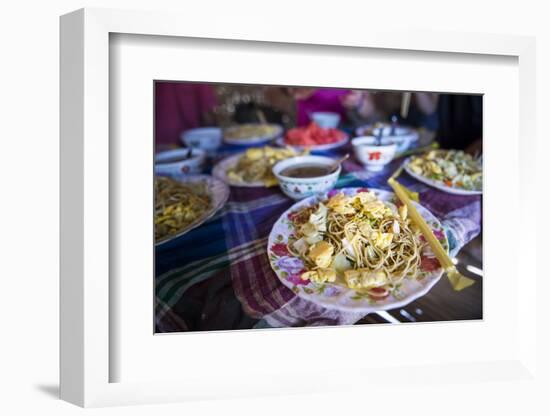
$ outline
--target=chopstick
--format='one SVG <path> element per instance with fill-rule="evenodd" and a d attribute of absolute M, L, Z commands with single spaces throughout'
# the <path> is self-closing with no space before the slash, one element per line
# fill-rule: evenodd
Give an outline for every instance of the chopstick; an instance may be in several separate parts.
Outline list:
<path fill-rule="evenodd" d="M 419 213 L 407 194 L 408 190 L 396 181 L 395 177 L 397 177 L 396 173 L 401 172 L 402 166 L 388 180 L 388 184 L 390 185 L 401 202 L 407 206 L 409 216 L 420 229 L 435 255 L 440 264 L 443 268 L 454 290 L 459 291 L 472 285 L 476 281 L 460 274 L 442 246 L 433 233 L 431 229 L 424 219 Z"/>
<path fill-rule="evenodd" d="M 414 192 L 405 187 L 401 185 L 402 190 L 407 194 L 408 198 L 409 198 L 416 202 L 419 202 L 419 196 L 418 192 Z M 401 164 L 397 170 L 391 175 L 390 179 L 394 179 L 400 175 L 404 167 L 404 164 Z M 389 184 L 389 179 L 388 182 Z"/>
<path fill-rule="evenodd" d="M 402 119 L 403 119 L 407 118 L 409 110 L 411 98 L 411 92 L 404 92 L 402 96 L 401 106 L 400 113 Z"/>
<path fill-rule="evenodd" d="M 267 124 L 267 121 L 265 117 L 264 113 L 261 109 L 257 109 L 256 112 L 256 114 L 259 119 L 261 124 Z"/>
<path fill-rule="evenodd" d="M 425 146 L 414 148 L 410 150 L 405 151 L 401 153 L 400 153 L 398 157 L 402 157 L 409 156 L 414 154 L 421 153 L 431 150 L 435 150 L 439 148 L 439 144 L 436 142 L 434 142 L 430 144 Z"/>

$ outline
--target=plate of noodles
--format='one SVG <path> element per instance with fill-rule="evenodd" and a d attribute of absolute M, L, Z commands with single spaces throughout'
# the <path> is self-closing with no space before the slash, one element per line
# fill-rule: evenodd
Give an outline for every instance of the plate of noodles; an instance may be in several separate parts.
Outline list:
<path fill-rule="evenodd" d="M 282 283 L 300 297 L 324 307 L 345 311 L 367 313 L 401 307 L 426 294 L 442 276 L 443 270 L 419 230 L 409 219 L 406 206 L 396 205 L 394 194 L 384 190 L 360 188 L 343 188 L 299 201 L 283 214 L 274 225 L 268 239 L 268 255 L 272 268 Z M 418 211 L 426 220 L 443 247 L 448 251 L 448 243 L 444 230 L 436 217 L 419 204 L 415 204 Z"/>
<path fill-rule="evenodd" d="M 308 152 L 298 152 L 290 148 L 278 148 L 267 146 L 264 147 L 250 148 L 245 152 L 234 155 L 222 160 L 215 165 L 212 172 L 213 176 L 232 186 L 251 187 L 268 187 L 277 185 L 277 180 L 272 171 L 272 167 L 277 161 L 304 154 Z"/>
<path fill-rule="evenodd" d="M 282 126 L 276 124 L 260 123 L 248 123 L 229 127 L 224 130 L 224 142 L 235 145 L 258 145 L 267 143 L 280 136 L 283 132 Z"/>
<path fill-rule="evenodd" d="M 477 195 L 482 194 L 482 164 L 480 160 L 474 159 L 471 155 L 459 150 L 432 150 L 422 155 L 409 157 L 403 164 L 407 173 L 416 179 L 433 187 L 449 193 L 461 195 Z"/>
<path fill-rule="evenodd" d="M 180 236 L 199 226 L 214 215 L 219 209 L 223 207 L 229 196 L 229 189 L 225 183 L 208 175 L 183 175 L 179 176 L 155 176 L 155 244 L 160 245 Z"/>

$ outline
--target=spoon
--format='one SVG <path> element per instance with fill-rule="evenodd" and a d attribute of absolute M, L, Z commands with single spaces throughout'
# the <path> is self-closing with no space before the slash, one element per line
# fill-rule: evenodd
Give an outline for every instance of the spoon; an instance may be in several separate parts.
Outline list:
<path fill-rule="evenodd" d="M 378 133 L 376 137 L 376 144 L 377 146 L 381 146 L 382 142 L 382 139 L 384 127 L 380 125 Z"/>
<path fill-rule="evenodd" d="M 333 163 L 332 166 L 329 171 L 329 174 L 333 173 L 337 170 L 341 163 L 342 163 L 349 158 L 349 154 L 344 155 L 344 156 Z"/>
<path fill-rule="evenodd" d="M 396 115 L 392 115 L 391 120 L 391 125 L 390 136 L 394 136 L 395 135 L 398 119 Z"/>

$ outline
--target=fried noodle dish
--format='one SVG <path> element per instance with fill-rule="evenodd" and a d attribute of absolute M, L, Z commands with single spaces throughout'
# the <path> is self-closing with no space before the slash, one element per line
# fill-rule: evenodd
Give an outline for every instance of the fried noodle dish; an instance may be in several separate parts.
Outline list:
<path fill-rule="evenodd" d="M 210 205 L 210 198 L 207 193 L 206 184 L 200 183 L 187 185 L 166 177 L 155 177 L 155 241 L 158 242 L 178 233 L 194 223 L 202 217 L 206 212 Z"/>
<path fill-rule="evenodd" d="M 370 297 L 381 299 L 389 295 L 392 289 L 405 278 L 414 279 L 420 274 L 421 254 L 424 244 L 420 238 L 420 232 L 408 218 L 407 207 L 403 205 L 398 208 L 391 203 L 380 201 L 373 192 L 360 192 L 353 196 L 349 196 L 339 193 L 324 201 L 300 211 L 292 218 L 297 231 L 294 239 L 289 240 L 288 248 L 293 255 L 301 259 L 308 270 L 301 274 L 301 279 L 319 283 L 331 283 L 342 284 L 352 289 L 366 292 Z"/>

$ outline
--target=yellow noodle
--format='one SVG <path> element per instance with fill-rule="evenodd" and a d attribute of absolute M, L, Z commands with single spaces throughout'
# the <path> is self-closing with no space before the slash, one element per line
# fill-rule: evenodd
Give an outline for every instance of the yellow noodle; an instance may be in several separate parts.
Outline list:
<path fill-rule="evenodd" d="M 387 209 L 380 214 L 380 205 L 373 206 L 372 212 L 359 202 L 353 214 L 341 214 L 329 208 L 327 216 L 326 231 L 319 234 L 334 247 L 334 256 L 344 254 L 354 269 L 368 270 L 370 272 L 384 272 L 389 282 L 383 288 L 391 289 L 407 278 L 416 278 L 419 274 L 421 254 L 423 244 L 420 240 L 418 232 L 414 230 L 408 218 L 403 219 L 397 214 Z M 306 254 L 300 254 L 295 250 L 292 241 L 288 243 L 290 253 L 302 259 L 307 268 L 313 271 L 316 267 Z M 386 247 L 382 248 L 374 242 L 374 236 L 392 233 L 391 243 Z M 317 205 L 305 209 L 298 215 L 301 224 L 313 212 L 319 207 Z M 297 240 L 302 236 L 297 225 Z M 329 205 L 330 201 L 324 201 L 325 205 Z M 352 251 L 353 255 L 349 253 L 346 247 Z M 390 207 L 386 202 L 384 208 Z M 348 244 L 343 243 L 344 238 Z"/>
<path fill-rule="evenodd" d="M 165 177 L 155 177 L 155 240 L 158 241 L 172 235 L 176 234 L 199 219 L 207 210 L 210 204 L 210 199 L 206 194 L 205 189 L 200 189 L 202 185 L 188 186 L 169 178 Z"/>

